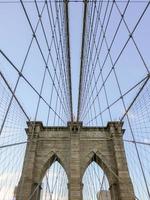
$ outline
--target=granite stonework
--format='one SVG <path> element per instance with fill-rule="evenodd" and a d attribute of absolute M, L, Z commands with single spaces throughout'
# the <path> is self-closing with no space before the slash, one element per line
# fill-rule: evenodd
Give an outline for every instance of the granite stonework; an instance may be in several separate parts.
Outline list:
<path fill-rule="evenodd" d="M 122 138 L 124 131 L 122 128 L 123 123 L 119 122 L 109 122 L 106 127 L 84 127 L 81 122 L 68 122 L 67 127 L 44 127 L 42 122 L 27 122 L 28 127 L 26 130 L 29 142 L 27 146 L 22 175 L 18 187 L 16 200 L 27 200 L 32 193 L 31 200 L 39 200 L 41 187 L 39 187 L 47 169 L 48 169 L 56 159 L 59 162 L 65 170 L 68 177 L 69 200 L 82 200 L 82 190 L 83 186 L 82 179 L 85 171 L 90 163 L 94 161 L 102 168 L 107 176 L 109 183 L 111 200 L 135 200 L 134 195 L 133 188 L 129 174 L 127 164 L 123 142 Z"/>

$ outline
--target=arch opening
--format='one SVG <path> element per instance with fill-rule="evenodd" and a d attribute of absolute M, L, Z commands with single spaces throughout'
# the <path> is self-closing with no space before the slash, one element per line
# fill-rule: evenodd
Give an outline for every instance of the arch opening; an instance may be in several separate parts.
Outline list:
<path fill-rule="evenodd" d="M 49 168 L 47 170 L 43 178 L 41 185 L 40 200 L 68 200 L 68 178 L 66 172 L 63 167 L 60 163 L 58 159 L 59 158 L 55 158 L 53 162 Z"/>
<path fill-rule="evenodd" d="M 105 173 L 99 165 L 93 160 L 88 166 L 85 171 L 82 179 L 83 187 L 83 200 L 88 200 L 92 199 L 97 200 L 111 200 L 110 192 L 109 188 L 109 183 L 107 177 Z"/>

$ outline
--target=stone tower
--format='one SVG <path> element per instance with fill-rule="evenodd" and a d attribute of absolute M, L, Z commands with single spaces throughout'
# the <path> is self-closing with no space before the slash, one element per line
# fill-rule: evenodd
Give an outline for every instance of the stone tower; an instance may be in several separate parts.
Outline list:
<path fill-rule="evenodd" d="M 129 174 L 127 164 L 123 142 L 122 136 L 124 131 L 122 128 L 123 122 L 109 122 L 106 127 L 84 127 L 81 122 L 68 122 L 67 127 L 44 127 L 42 122 L 27 122 L 28 127 L 26 130 L 29 142 L 27 146 L 23 169 L 17 192 L 17 200 L 29 200 L 27 199 L 35 200 L 40 199 L 40 185 L 47 169 L 48 169 L 56 159 L 62 166 L 66 172 L 68 179 L 69 200 L 82 200 L 82 188 L 84 187 L 82 183 L 82 178 L 86 169 L 91 162 L 94 161 L 103 169 L 108 179 L 111 198 L 111 200 L 135 200 L 134 195 L 133 188 Z"/>

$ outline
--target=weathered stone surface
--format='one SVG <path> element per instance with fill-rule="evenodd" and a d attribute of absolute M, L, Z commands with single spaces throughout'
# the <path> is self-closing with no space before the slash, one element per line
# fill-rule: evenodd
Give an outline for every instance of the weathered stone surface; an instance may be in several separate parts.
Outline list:
<path fill-rule="evenodd" d="M 68 177 L 69 200 L 82 200 L 82 190 L 83 186 L 82 182 L 82 178 L 86 169 L 91 162 L 94 161 L 103 169 L 107 176 L 109 182 L 111 198 L 113 200 L 131 200 L 135 199 L 132 184 L 129 175 L 125 154 L 122 138 L 123 131 L 122 128 L 122 123 L 118 122 L 109 122 L 107 127 L 83 127 L 81 122 L 68 122 L 68 127 L 43 127 L 42 122 L 35 122 L 31 123 L 28 123 L 28 129 L 26 129 L 27 134 L 30 141 L 27 146 L 22 175 L 18 186 L 17 195 L 17 200 L 27 200 L 32 193 L 34 193 L 31 199 L 35 200 L 39 199 L 40 190 L 35 190 L 40 184 L 47 170 L 56 159 L 59 162 L 65 170 Z"/>

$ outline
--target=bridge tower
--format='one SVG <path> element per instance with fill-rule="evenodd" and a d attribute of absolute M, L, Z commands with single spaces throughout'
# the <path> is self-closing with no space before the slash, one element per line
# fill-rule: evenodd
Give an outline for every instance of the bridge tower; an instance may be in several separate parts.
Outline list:
<path fill-rule="evenodd" d="M 82 190 L 83 186 L 82 179 L 84 173 L 89 164 L 94 161 L 103 169 L 108 179 L 110 192 L 112 200 L 131 200 L 135 199 L 132 185 L 128 170 L 122 136 L 124 132 L 122 128 L 123 122 L 109 122 L 106 127 L 84 127 L 81 122 L 68 122 L 67 127 L 44 127 L 42 122 L 36 122 L 28 122 L 28 127 L 26 130 L 29 142 L 27 145 L 26 153 L 24 161 L 23 169 L 17 192 L 17 200 L 28 200 L 30 195 L 32 200 L 40 200 L 40 185 L 46 171 L 52 164 L 56 160 L 60 163 L 66 172 L 68 179 L 69 200 L 82 200 Z"/>

